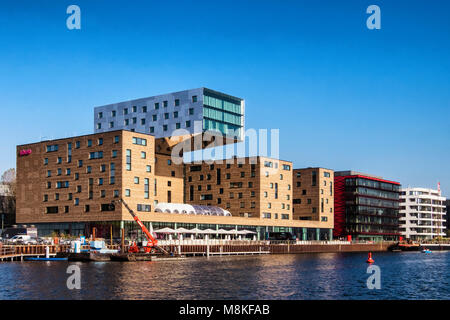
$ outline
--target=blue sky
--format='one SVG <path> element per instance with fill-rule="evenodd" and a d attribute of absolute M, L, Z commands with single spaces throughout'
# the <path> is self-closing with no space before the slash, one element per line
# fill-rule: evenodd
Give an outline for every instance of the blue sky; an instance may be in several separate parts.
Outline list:
<path fill-rule="evenodd" d="M 93 106 L 203 86 L 244 98 L 246 102 L 246 128 L 280 128 L 280 158 L 294 161 L 294 167 L 321 166 L 338 170 L 352 169 L 399 181 L 404 185 L 435 187 L 439 180 L 444 193 L 450 197 L 450 89 L 450 36 L 449 3 L 444 1 L 252 1 L 32 1 L 2 0 L 0 4 L 0 151 L 0 172 L 15 166 L 15 145 L 38 141 L 42 138 L 56 138 L 93 132 Z M 75 3 L 81 7 L 81 30 L 67 30 L 66 25 L 66 7 Z M 367 30 L 365 8 L 376 3 L 381 9 L 381 30 Z"/>

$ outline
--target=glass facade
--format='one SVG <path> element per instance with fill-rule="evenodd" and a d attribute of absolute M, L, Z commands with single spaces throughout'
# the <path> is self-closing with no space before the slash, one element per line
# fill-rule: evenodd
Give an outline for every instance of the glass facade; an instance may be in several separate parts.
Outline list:
<path fill-rule="evenodd" d="M 96 228 L 96 236 L 108 240 L 111 236 L 111 225 L 112 227 L 112 237 L 117 241 L 121 236 L 121 227 L 124 227 L 125 238 L 140 241 L 146 240 L 145 236 L 142 232 L 141 228 L 133 221 L 107 221 L 103 222 L 90 222 L 68 223 L 41 223 L 36 225 L 40 237 L 59 235 L 84 236 L 89 237 L 94 227 Z M 191 229 L 196 228 L 201 230 L 210 229 L 217 230 L 221 229 L 228 230 L 248 230 L 256 233 L 241 237 L 252 239 L 255 235 L 257 240 L 264 240 L 269 232 L 289 232 L 296 236 L 298 240 L 331 240 L 331 229 L 302 228 L 267 226 L 231 225 L 223 224 L 204 224 L 186 223 L 164 222 L 143 222 L 147 229 L 151 229 L 155 230 L 167 227 L 172 229 L 181 228 Z M 219 238 L 222 236 L 213 234 L 211 238 Z M 172 235 L 176 240 L 176 234 Z"/>
<path fill-rule="evenodd" d="M 374 180 L 367 178 L 356 177 L 346 178 L 344 187 L 345 203 L 345 228 L 346 233 L 352 235 L 354 239 L 375 241 L 380 240 L 398 240 L 399 232 L 398 224 L 399 212 L 399 204 L 400 186 L 397 184 Z"/>
<path fill-rule="evenodd" d="M 229 99 L 225 97 L 214 96 L 213 92 L 203 95 L 203 130 L 215 130 L 225 134 L 237 133 L 239 139 L 241 135 L 240 128 L 242 128 L 242 123 L 243 111 L 240 101 Z"/>

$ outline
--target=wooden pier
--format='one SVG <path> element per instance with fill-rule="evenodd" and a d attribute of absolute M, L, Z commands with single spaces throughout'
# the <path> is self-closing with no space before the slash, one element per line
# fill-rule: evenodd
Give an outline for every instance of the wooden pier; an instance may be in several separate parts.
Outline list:
<path fill-rule="evenodd" d="M 0 247 L 0 261 L 23 261 L 24 257 L 46 257 L 46 247 L 49 247 L 49 256 L 54 257 L 58 252 L 62 252 L 66 250 L 66 246 L 48 245 L 4 245 Z"/>

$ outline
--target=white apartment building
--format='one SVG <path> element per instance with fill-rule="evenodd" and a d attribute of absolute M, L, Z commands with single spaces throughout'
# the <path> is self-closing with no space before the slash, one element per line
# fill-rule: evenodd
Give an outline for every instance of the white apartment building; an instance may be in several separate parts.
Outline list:
<path fill-rule="evenodd" d="M 424 188 L 405 188 L 401 189 L 400 200 L 400 208 L 399 229 L 402 236 L 408 239 L 417 240 L 430 239 L 441 236 L 445 236 L 446 207 L 445 204 L 446 198 L 441 196 L 441 192 L 437 190 Z"/>

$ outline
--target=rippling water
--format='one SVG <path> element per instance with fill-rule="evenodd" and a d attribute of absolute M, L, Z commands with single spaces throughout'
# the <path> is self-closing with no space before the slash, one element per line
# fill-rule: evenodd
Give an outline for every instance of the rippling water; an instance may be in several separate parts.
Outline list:
<path fill-rule="evenodd" d="M 450 299 L 450 282 L 449 277 L 450 251 L 425 254 L 419 252 L 401 253 L 374 253 L 375 264 L 381 268 L 381 290 L 369 290 L 366 286 L 367 275 L 366 253 L 275 255 L 231 257 L 195 258 L 178 261 L 141 262 L 102 262 L 80 263 L 56 262 L 8 262 L 0 263 L 0 299 L 253 299 Z M 66 282 L 69 275 L 65 272 L 69 264 L 77 264 L 81 270 L 81 290 L 67 290 Z"/>

